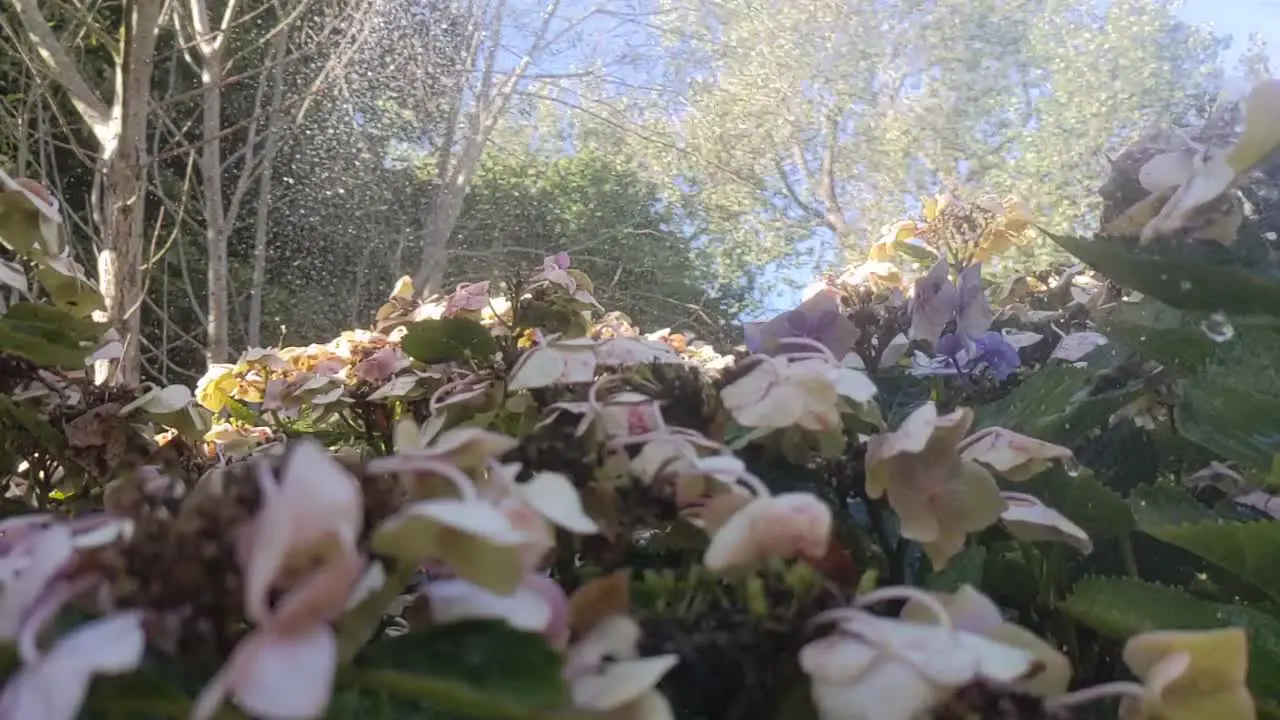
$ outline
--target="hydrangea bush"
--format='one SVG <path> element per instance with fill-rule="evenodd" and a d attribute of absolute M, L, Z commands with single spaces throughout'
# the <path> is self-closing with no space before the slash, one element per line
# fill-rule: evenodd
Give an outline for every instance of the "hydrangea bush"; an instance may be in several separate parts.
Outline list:
<path fill-rule="evenodd" d="M 4 646 L 0 718 L 797 718 L 844 719 L 1120 717 L 1129 720 L 1280 717 L 1280 537 L 1269 490 L 1280 482 L 1280 379 L 1274 366 L 1280 273 L 1255 259 L 1278 225 L 1248 193 L 1265 186 L 1280 119 L 1276 84 L 1264 84 L 1243 105 L 1244 132 L 1173 133 L 1185 146 L 1135 147 L 1117 161 L 1103 198 L 1131 197 L 1100 240 L 1053 238 L 1093 267 L 1050 268 L 989 287 L 982 267 L 1040 232 L 1016 200 L 944 195 L 926 202 L 921 218 L 887 228 L 865 263 L 815 284 L 795 311 L 746 327 L 744 348 L 715 348 L 672 331 L 645 333 L 595 301 L 592 282 L 566 255 L 427 299 L 402 279 L 370 326 L 309 347 L 250 348 L 233 364 L 213 366 L 196 386 L 95 387 L 83 367 L 120 349 L 91 318 L 93 290 L 64 247 L 52 199 L 38 185 L 0 175 L 0 237 L 13 256 L 0 267 L 0 475 L 7 479 L 0 533 L 0 638 Z M 1233 235 L 1197 216 L 1228 213 Z"/>

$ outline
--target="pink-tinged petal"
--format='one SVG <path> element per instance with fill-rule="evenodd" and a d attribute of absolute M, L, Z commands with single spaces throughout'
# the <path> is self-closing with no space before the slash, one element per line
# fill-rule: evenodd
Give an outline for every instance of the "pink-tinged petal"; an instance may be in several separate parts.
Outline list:
<path fill-rule="evenodd" d="M 313 624 L 327 622 L 343 612 L 365 570 L 366 562 L 364 558 L 354 554 L 343 554 L 313 572 L 281 599 L 271 621 L 273 628 L 283 633 L 294 632 Z"/>
<path fill-rule="evenodd" d="M 819 558 L 827 553 L 833 521 L 830 507 L 809 493 L 785 493 L 776 496 L 757 499 L 733 515 L 714 535 L 704 555 L 704 563 L 710 571 L 719 571 L 772 558 L 802 557 Z"/>
<path fill-rule="evenodd" d="M 50 583 L 72 558 L 74 551 L 74 538 L 67 525 L 53 525 L 27 538 L 0 567 L 0 584 L 3 588 L 3 595 L 0 599 L 0 639 L 12 640 L 18 636 L 21 624 L 40 596 L 44 594 Z"/>
<path fill-rule="evenodd" d="M 247 565 L 245 569 L 245 609 L 249 619 L 260 621 L 267 613 L 267 593 L 293 553 L 310 550 L 325 540 L 336 541 L 340 547 L 353 548 L 363 521 L 363 498 L 356 480 L 317 443 L 300 440 L 287 457 L 279 486 L 275 488 L 269 477 L 260 474 L 263 502 L 248 548 Z"/>
<path fill-rule="evenodd" d="M 190 720 L 208 720 L 214 716 L 228 695 L 248 715 L 276 720 L 306 720 L 322 717 L 328 709 L 336 671 L 338 649 L 336 636 L 328 625 L 317 625 L 305 632 L 292 635 L 279 635 L 266 630 L 255 631 L 242 640 L 224 666 L 205 687 L 196 701 Z"/>
<path fill-rule="evenodd" d="M 68 633 L 43 657 L 28 665 L 11 677 L 0 698 L 0 718 L 19 720 L 73 720 L 78 717 L 94 675 L 118 675 L 133 671 L 140 664 L 145 647 L 145 637 L 140 612 L 127 612 L 89 622 Z"/>
<path fill-rule="evenodd" d="M 398 347 L 388 346 L 377 351 L 372 355 L 356 365 L 353 371 L 357 378 L 370 382 L 381 382 L 385 380 L 408 364 L 408 359 Z"/>
<path fill-rule="evenodd" d="M 520 495 L 510 495 L 499 503 L 497 507 L 507 518 L 513 528 L 524 536 L 520 551 L 524 566 L 530 568 L 537 566 L 555 543 L 555 533 L 554 528 L 548 519 Z"/>
<path fill-rule="evenodd" d="M 266 633 L 255 638 L 255 647 L 232 686 L 232 694 L 236 704 L 252 716 L 282 720 L 305 720 L 322 717 L 327 710 L 331 698 L 338 656 L 338 643 L 332 629 L 326 625 L 318 625 L 307 633 L 289 636 Z"/>
<path fill-rule="evenodd" d="M 910 304 L 911 325 L 909 332 L 909 339 L 924 339 L 932 343 L 936 342 L 947 324 L 955 315 L 959 300 L 957 289 L 949 277 L 950 268 L 946 260 L 941 260 L 932 267 L 928 273 L 915 282 Z"/>
<path fill-rule="evenodd" d="M 567 646 L 570 635 L 569 616 L 569 598 L 560 584 L 550 577 L 539 573 L 534 573 L 526 579 L 524 586 L 541 596 L 551 610 L 551 616 L 543 632 L 550 643 L 556 648 L 563 649 Z"/>

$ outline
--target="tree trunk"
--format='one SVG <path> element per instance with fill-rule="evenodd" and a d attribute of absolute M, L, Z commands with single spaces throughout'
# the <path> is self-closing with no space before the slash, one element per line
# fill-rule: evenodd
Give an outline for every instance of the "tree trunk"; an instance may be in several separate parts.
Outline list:
<path fill-rule="evenodd" d="M 222 131 L 221 108 L 221 85 L 223 73 L 221 47 L 215 47 L 206 53 L 202 70 L 203 96 L 202 124 L 203 140 L 199 161 L 203 195 L 207 264 L 206 328 L 206 359 L 209 364 L 226 362 L 230 352 L 228 326 L 228 257 L 222 182 L 222 158 L 220 136 Z"/>
<path fill-rule="evenodd" d="M 103 235 L 97 264 L 99 288 L 104 298 L 105 318 L 119 334 L 125 350 L 119 361 L 96 364 L 95 380 L 100 383 L 112 382 L 124 385 L 136 385 L 140 380 L 141 307 L 143 291 L 142 273 L 148 160 L 146 156 L 146 140 L 154 53 L 162 0 L 138 0 L 125 5 L 126 14 L 120 62 L 116 70 L 116 86 L 111 118 L 117 132 L 104 143 L 98 169 L 103 174 L 100 202 Z"/>
<path fill-rule="evenodd" d="M 97 257 L 98 285 L 106 307 L 102 317 L 119 333 L 125 352 L 118 361 L 99 362 L 95 367 L 95 381 L 100 384 L 137 385 L 140 381 L 140 299 L 142 295 L 141 251 L 143 246 L 144 180 L 140 173 L 138 151 L 122 141 L 115 155 L 106 159 L 101 197 L 102 206 L 105 210 L 102 244 Z"/>
<path fill-rule="evenodd" d="M 441 291 L 447 266 L 448 242 L 461 213 L 471 173 L 464 173 L 465 180 L 443 185 L 431 203 L 430 214 L 423 235 L 420 265 L 414 280 L 414 287 L 426 297 Z"/>
<path fill-rule="evenodd" d="M 247 335 L 247 346 L 252 347 L 261 347 L 262 306 L 270 228 L 270 215 L 271 185 L 274 158 L 279 146 L 281 125 L 284 116 L 283 89 L 283 64 L 281 60 L 287 48 L 289 32 L 281 30 L 272 41 L 272 47 L 268 55 L 275 63 L 271 77 L 272 84 L 265 143 L 262 160 L 263 166 L 259 180 L 255 225 L 255 235 Z"/>

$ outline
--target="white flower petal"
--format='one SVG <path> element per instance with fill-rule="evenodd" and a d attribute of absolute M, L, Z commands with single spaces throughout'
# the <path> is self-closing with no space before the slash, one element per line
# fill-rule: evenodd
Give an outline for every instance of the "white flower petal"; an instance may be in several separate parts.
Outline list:
<path fill-rule="evenodd" d="M 1051 354 L 1051 358 L 1064 360 L 1070 362 L 1077 362 L 1094 349 L 1109 342 L 1108 338 L 1096 332 L 1083 331 L 1069 334 L 1061 340 Z"/>
<path fill-rule="evenodd" d="M 1001 495 L 1006 500 L 1007 508 L 1001 515 L 1001 521 L 1014 537 L 1026 542 L 1049 541 L 1063 542 L 1086 554 L 1092 553 L 1093 544 L 1087 533 L 1080 527 L 1060 513 L 1044 504 L 1032 496 L 1021 493 L 1005 492 Z"/>
<path fill-rule="evenodd" d="M 579 677 L 572 681 L 571 688 L 574 706 L 580 709 L 597 712 L 609 711 L 641 697 L 645 693 L 653 689 L 667 672 L 678 663 L 680 657 L 674 653 L 652 657 L 617 661 L 606 663 L 598 672 Z"/>
<path fill-rule="evenodd" d="M 596 522 L 586 514 L 577 490 L 569 478 L 559 472 L 543 471 L 535 474 L 529 481 L 518 487 L 525 501 L 557 526 L 578 534 L 595 534 L 601 531 Z"/>
<path fill-rule="evenodd" d="M 518 630 L 539 633 L 546 629 L 552 618 L 552 609 L 543 596 L 533 588 L 522 586 L 512 595 L 495 594 L 464 580 L 450 579 L 428 582 L 422 592 L 428 599 L 433 620 L 440 623 L 449 623 L 469 620 L 490 619 L 503 620 Z"/>

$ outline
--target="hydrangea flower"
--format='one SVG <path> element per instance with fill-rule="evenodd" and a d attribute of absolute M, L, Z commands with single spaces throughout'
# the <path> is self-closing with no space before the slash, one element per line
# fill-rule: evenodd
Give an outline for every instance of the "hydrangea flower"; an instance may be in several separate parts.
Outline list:
<path fill-rule="evenodd" d="M 810 350 L 809 346 L 786 342 L 788 338 L 806 338 L 816 342 L 826 348 L 837 358 L 842 357 L 850 350 L 858 336 L 858 329 L 841 311 L 838 292 L 825 286 L 794 309 L 781 314 L 766 322 L 747 323 L 744 327 L 745 344 L 752 353 L 771 355 Z"/>
<path fill-rule="evenodd" d="M 915 283 L 910 304 L 911 322 L 909 337 L 913 340 L 925 340 L 935 345 L 948 324 L 954 321 L 961 345 L 972 352 L 972 344 L 989 328 L 994 317 L 993 312 L 986 298 L 981 279 L 981 263 L 974 263 L 960 270 L 957 284 L 950 280 L 950 266 L 943 258 Z"/>
<path fill-rule="evenodd" d="M 987 331 L 978 336 L 967 346 L 962 335 L 958 333 L 947 333 L 941 336 L 935 346 L 940 362 L 932 362 L 915 370 L 916 374 L 939 374 L 968 373 L 984 367 L 989 369 L 996 378 L 1002 382 L 1022 365 L 1016 348 L 1006 340 L 1003 334 L 997 331 Z"/>
<path fill-rule="evenodd" d="M 1023 650 L 1033 655 L 1041 667 L 1037 673 L 1014 683 L 1016 688 L 1042 697 L 1053 696 L 1066 692 L 1072 673 L 1070 661 L 1063 653 L 1022 626 L 1006 621 L 996 603 L 971 585 L 964 584 L 954 593 L 930 593 L 949 614 L 955 628 L 982 636 L 994 641 Z M 934 613 L 917 598 L 905 604 L 899 618 L 916 622 L 928 622 Z"/>
<path fill-rule="evenodd" d="M 868 441 L 866 490 L 868 497 L 875 499 L 885 495 L 900 520 L 902 536 L 919 543 L 935 569 L 940 569 L 963 548 L 968 533 L 979 531 L 995 523 L 1007 506 L 994 479 L 980 464 L 961 458 L 958 446 L 972 422 L 972 411 L 963 408 L 939 417 L 935 404 L 930 402 L 922 405 L 910 414 L 896 430 L 876 435 Z"/>
<path fill-rule="evenodd" d="M 837 621 L 836 632 L 804 645 L 799 656 L 801 668 L 810 677 L 812 698 L 820 720 L 916 720 L 952 694 L 955 690 L 976 680 L 1009 684 L 1033 677 L 1040 667 L 1031 653 L 959 628 L 944 607 L 929 594 L 906 586 L 875 590 L 858 598 L 854 608 L 832 611 L 819 616 L 815 621 Z M 892 599 L 914 599 L 932 611 L 933 622 L 917 622 L 876 616 L 860 608 Z"/>

